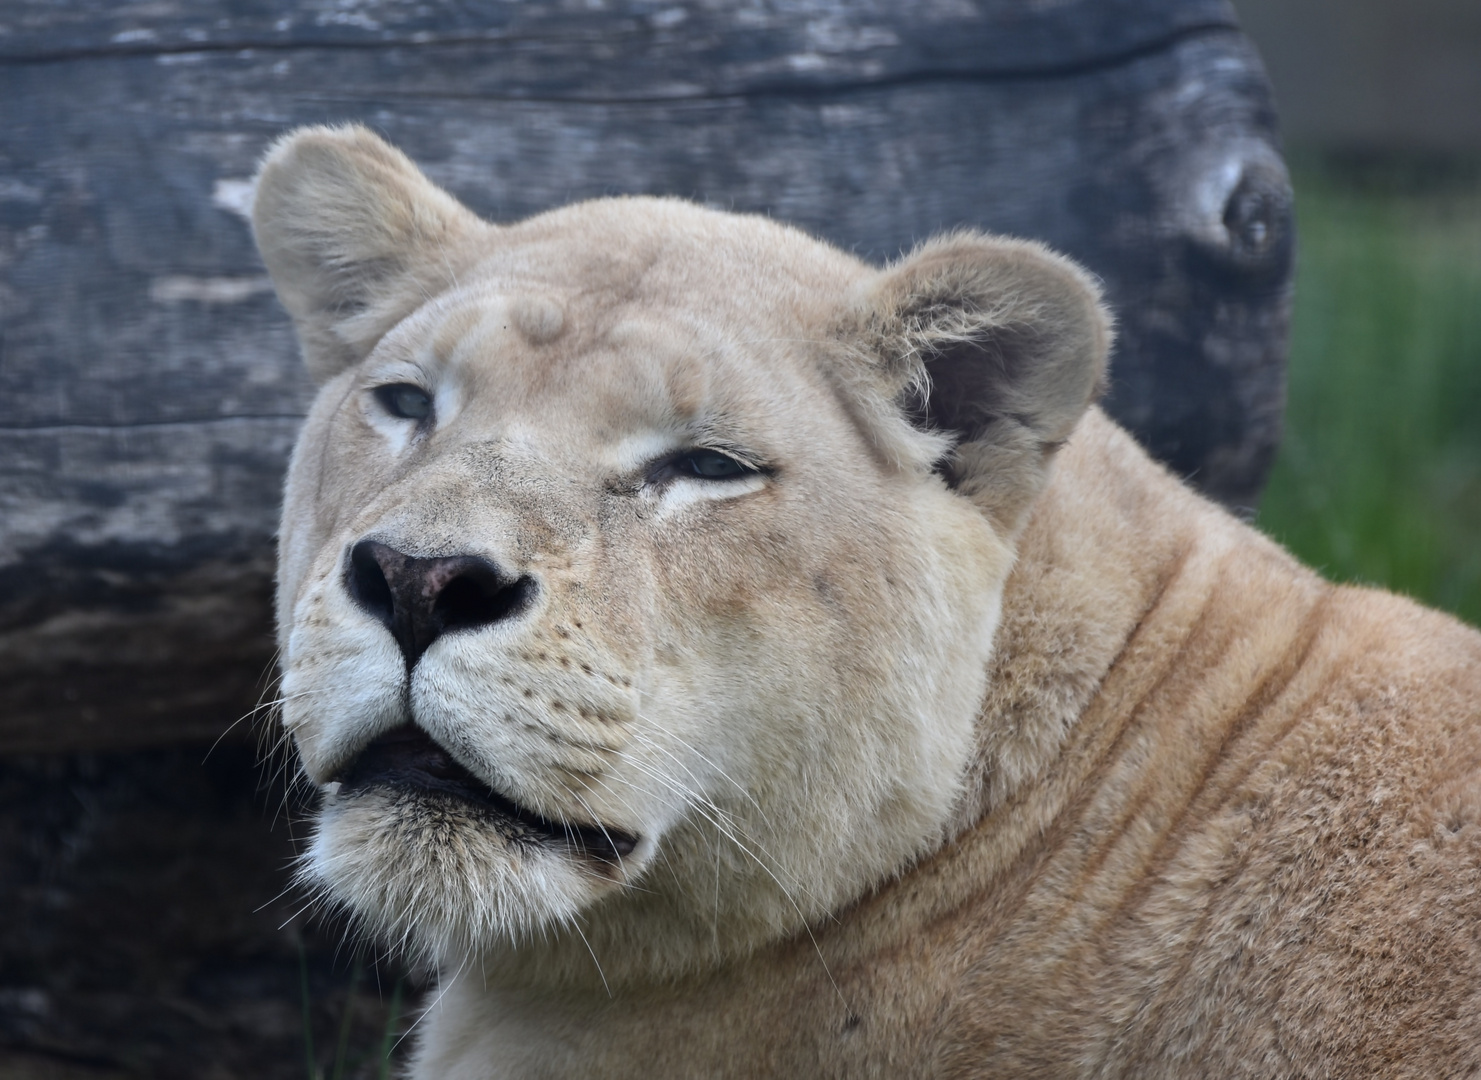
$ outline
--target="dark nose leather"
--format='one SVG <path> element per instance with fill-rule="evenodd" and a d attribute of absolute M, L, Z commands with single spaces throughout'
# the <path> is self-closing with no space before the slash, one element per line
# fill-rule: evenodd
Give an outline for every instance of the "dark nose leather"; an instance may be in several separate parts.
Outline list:
<path fill-rule="evenodd" d="M 387 626 L 398 644 L 410 669 L 431 644 L 444 633 L 487 626 L 520 615 L 534 598 L 537 583 L 528 576 L 514 576 L 488 559 L 471 555 L 425 558 L 408 555 L 376 540 L 361 540 L 351 548 L 345 583 L 356 604 Z"/>

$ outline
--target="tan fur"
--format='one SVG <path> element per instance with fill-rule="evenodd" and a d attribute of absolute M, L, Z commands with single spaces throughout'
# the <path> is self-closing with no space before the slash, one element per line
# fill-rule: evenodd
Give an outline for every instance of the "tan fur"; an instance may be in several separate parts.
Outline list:
<path fill-rule="evenodd" d="M 296 452 L 285 499 L 279 594 L 285 714 L 308 776 L 327 790 L 305 880 L 441 972 L 420 1035 L 414 1076 L 452 1080 L 514 1076 L 1462 1076 L 1481 1070 L 1481 634 L 1395 596 L 1327 585 L 1267 540 L 1179 485 L 1094 408 L 1110 332 L 1088 278 L 1036 245 L 963 234 L 940 239 L 881 272 L 780 225 L 658 200 L 598 200 L 499 228 L 477 221 L 366 131 L 310 128 L 280 143 L 262 169 L 255 222 L 264 256 L 323 388 Z M 539 580 L 539 604 L 514 621 L 438 638 L 409 674 L 388 632 L 349 601 L 343 577 L 348 546 L 367 537 L 419 556 L 478 554 Z M 485 783 L 548 818 L 629 830 L 643 839 L 621 866 L 601 869 L 566 851 L 514 847 L 457 807 L 395 790 L 345 800 L 327 782 L 378 734 L 416 722 Z M 764 470 L 729 482 L 649 480 L 652 460 L 689 447 L 715 447 Z M 434 396 L 435 420 L 416 429 L 376 408 L 375 386 L 408 381 Z"/>

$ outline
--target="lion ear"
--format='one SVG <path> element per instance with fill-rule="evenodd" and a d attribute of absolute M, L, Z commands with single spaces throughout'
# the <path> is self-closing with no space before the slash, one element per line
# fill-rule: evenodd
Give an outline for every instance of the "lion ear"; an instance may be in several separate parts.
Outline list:
<path fill-rule="evenodd" d="M 1113 328 L 1096 284 L 1084 270 L 1036 243 L 959 232 L 931 240 L 874 279 L 852 316 L 855 353 L 862 353 L 875 385 L 914 426 L 947 434 L 955 448 L 943 461 L 948 482 L 988 513 L 999 527 L 1014 534 L 1046 481 L 1050 462 L 1103 387 Z"/>
<path fill-rule="evenodd" d="M 280 299 L 293 317 L 310 374 L 321 382 L 363 359 L 388 330 L 427 299 L 449 287 L 468 258 L 468 239 L 493 229 L 428 180 L 407 157 L 362 126 L 306 127 L 290 133 L 272 146 L 257 175 L 252 222 L 257 243 Z"/>

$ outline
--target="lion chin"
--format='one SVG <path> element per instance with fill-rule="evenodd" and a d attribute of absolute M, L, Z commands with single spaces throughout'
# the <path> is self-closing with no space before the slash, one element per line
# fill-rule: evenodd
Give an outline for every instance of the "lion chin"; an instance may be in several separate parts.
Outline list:
<path fill-rule="evenodd" d="M 606 892 L 639 845 L 639 838 L 615 829 L 551 822 L 490 790 L 417 727 L 408 724 L 374 740 L 331 787 L 303 863 L 303 880 L 427 965 L 447 964 L 476 953 L 484 941 L 529 939 L 546 925 L 568 923 L 580 909 Z"/>
<path fill-rule="evenodd" d="M 1481 634 L 1388 594 L 1331 586 L 1163 472 L 1098 410 L 1112 328 L 1090 276 L 1037 244 L 958 231 L 879 270 L 778 223 L 652 198 L 594 200 L 500 227 L 478 219 L 365 128 L 306 128 L 279 141 L 261 167 L 253 216 L 258 245 L 320 389 L 295 451 L 284 494 L 278 597 L 284 725 L 322 802 L 299 876 L 308 889 L 426 968 L 441 985 L 420 1026 L 415 1077 L 1465 1075 L 1481 1066 Z"/>

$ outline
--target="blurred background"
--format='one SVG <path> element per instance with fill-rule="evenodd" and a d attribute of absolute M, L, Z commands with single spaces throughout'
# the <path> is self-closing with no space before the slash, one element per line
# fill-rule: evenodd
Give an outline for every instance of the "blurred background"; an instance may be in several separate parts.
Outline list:
<path fill-rule="evenodd" d="M 1244 28 L 1260 50 L 1273 86 L 1295 191 L 1298 244 L 1283 443 L 1258 510 L 1258 524 L 1332 579 L 1386 585 L 1481 624 L 1481 5 L 1472 0 L 1235 0 Z"/>

